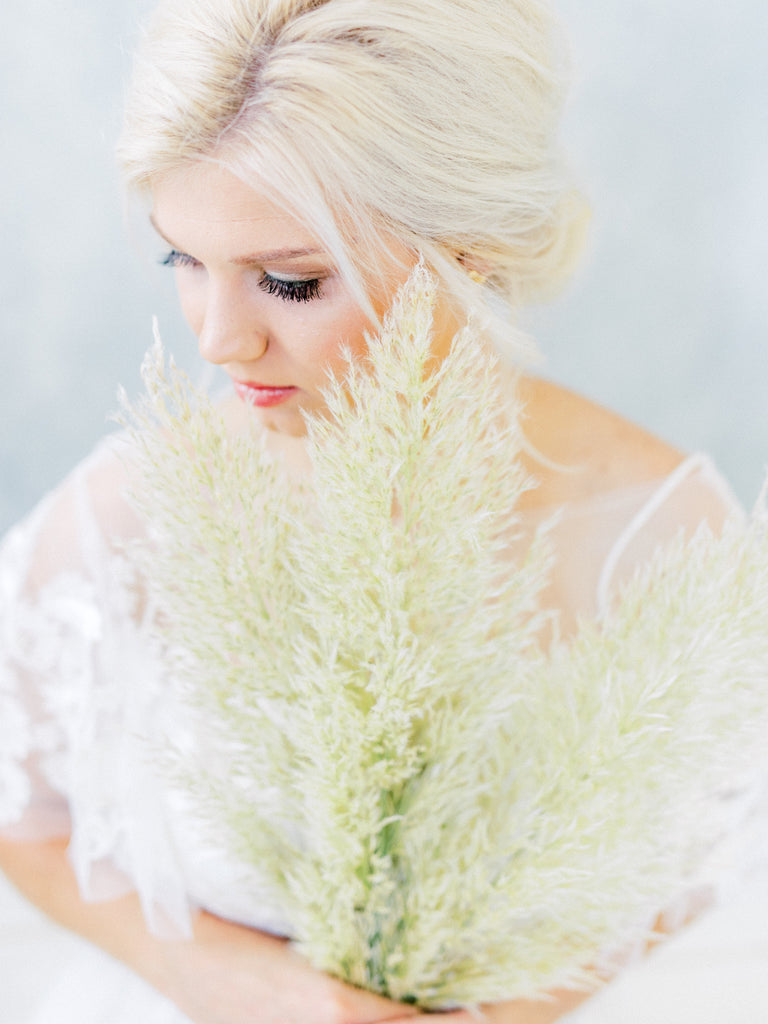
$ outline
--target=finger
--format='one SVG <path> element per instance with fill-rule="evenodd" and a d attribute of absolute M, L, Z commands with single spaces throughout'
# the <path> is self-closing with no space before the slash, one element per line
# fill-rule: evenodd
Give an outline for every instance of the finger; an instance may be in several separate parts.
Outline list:
<path fill-rule="evenodd" d="M 420 1014 L 392 1019 L 388 1019 L 384 1024 L 435 1024 L 441 1022 L 448 1024 L 481 1024 L 484 1019 L 482 1013 L 474 1014 L 464 1010 L 440 1013 Z"/>

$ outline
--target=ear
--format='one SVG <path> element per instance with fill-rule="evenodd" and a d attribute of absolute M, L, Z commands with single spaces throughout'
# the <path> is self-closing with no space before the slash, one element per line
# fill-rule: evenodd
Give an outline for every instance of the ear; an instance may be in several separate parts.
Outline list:
<path fill-rule="evenodd" d="M 489 262 L 478 257 L 462 252 L 457 252 L 455 257 L 472 281 L 481 286 L 486 284 L 491 271 L 491 267 Z"/>

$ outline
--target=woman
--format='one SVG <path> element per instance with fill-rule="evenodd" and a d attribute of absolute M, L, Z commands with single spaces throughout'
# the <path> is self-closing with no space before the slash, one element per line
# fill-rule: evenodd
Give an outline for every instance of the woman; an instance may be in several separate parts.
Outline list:
<path fill-rule="evenodd" d="M 555 43 L 547 12 L 534 0 L 166 0 L 155 15 L 138 57 L 121 150 L 128 185 L 150 193 L 152 223 L 166 247 L 163 262 L 175 270 L 182 305 L 206 359 L 225 368 L 235 387 L 224 409 L 233 432 L 256 421 L 269 447 L 299 479 L 306 471 L 303 412 L 323 412 L 322 385 L 348 348 L 357 358 L 415 263 L 422 258 L 440 281 L 433 357 L 439 361 L 468 309 L 483 309 L 488 340 L 513 358 L 523 354 L 508 313 L 553 288 L 568 267 L 579 231 L 580 207 L 563 178 L 554 143 L 560 96 Z M 167 700 L 147 617 L 133 605 L 123 551 L 145 528 L 125 499 L 122 464 L 111 441 L 97 451 L 6 543 L 3 570 L 6 670 L 0 694 L 7 731 L 0 866 L 21 891 L 56 920 L 124 962 L 161 995 L 127 987 L 123 997 L 142 1020 L 232 1024 L 419 1019 L 415 1010 L 345 986 L 311 969 L 282 939 L 280 907 L 248 901 L 246 880 L 222 850 L 193 838 L 182 800 L 145 760 L 141 741 L 172 737 L 173 707 Z M 587 401 L 531 376 L 522 379 L 530 465 L 540 485 L 526 495 L 523 513 L 531 531 L 554 508 L 565 508 L 554 536 L 556 563 L 546 604 L 558 610 L 563 632 L 580 616 L 600 614 L 622 579 L 664 539 L 706 520 L 717 529 L 734 506 L 725 484 L 704 458 L 689 458 Z M 514 1002 L 485 1007 L 487 1020 L 522 1024 L 559 1019 L 584 998 L 560 991 L 547 1003 Z M 499 369 L 502 385 L 512 390 L 515 373 Z"/>

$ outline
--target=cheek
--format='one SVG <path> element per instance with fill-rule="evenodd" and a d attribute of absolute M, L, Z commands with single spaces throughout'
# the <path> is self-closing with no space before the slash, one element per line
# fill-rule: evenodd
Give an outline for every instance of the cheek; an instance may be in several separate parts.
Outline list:
<path fill-rule="evenodd" d="M 334 365 L 341 365 L 344 361 L 342 353 L 346 351 L 350 351 L 354 359 L 360 359 L 368 353 L 368 344 L 366 338 L 366 334 L 370 335 L 375 332 L 375 328 L 366 315 L 355 305 L 351 310 L 347 310 L 343 315 L 337 318 L 328 334 L 328 342 L 326 348 L 326 358 Z"/>
<path fill-rule="evenodd" d="M 321 375 L 329 368 L 342 367 L 344 362 L 342 354 L 345 349 L 350 349 L 355 357 L 360 357 L 368 351 L 364 333 L 371 330 L 371 325 L 364 313 L 351 302 L 340 307 L 302 311 L 300 322 L 295 319 L 286 334 L 294 339 L 294 357 L 306 365 L 313 365 Z"/>

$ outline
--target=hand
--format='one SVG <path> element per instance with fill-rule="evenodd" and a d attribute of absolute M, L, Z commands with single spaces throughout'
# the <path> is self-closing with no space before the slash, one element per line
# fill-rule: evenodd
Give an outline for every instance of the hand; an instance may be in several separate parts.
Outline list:
<path fill-rule="evenodd" d="M 569 990 L 558 990 L 550 993 L 547 999 L 533 1000 L 520 999 L 493 1004 L 486 1004 L 470 1011 L 466 1010 L 442 1013 L 418 1014 L 414 1016 L 391 1019 L 385 1017 L 386 1024 L 432 1024 L 443 1021 L 447 1024 L 552 1024 L 573 1010 L 589 997 L 589 993 Z"/>
<path fill-rule="evenodd" d="M 482 1010 L 472 1012 L 464 1010 L 433 1012 L 426 1014 L 415 1012 L 411 1015 L 392 1018 L 382 1018 L 382 1024 L 439 1024 L 443 1022 L 447 1024 L 484 1024 L 488 1020 Z M 401 1004 L 394 1004 L 401 1013 L 405 1007 Z"/>
<path fill-rule="evenodd" d="M 517 1000 L 484 1006 L 472 1019 L 472 1024 L 551 1024 L 568 1014 L 589 997 L 588 993 L 562 990 L 550 993 L 550 997 L 545 1000 Z"/>
<path fill-rule="evenodd" d="M 583 993 L 557 991 L 546 1001 L 516 1000 L 482 1007 L 476 1011 L 457 1011 L 424 1014 L 413 1008 L 348 985 L 311 967 L 285 940 L 221 920 L 203 912 L 196 919 L 193 942 L 162 943 L 167 947 L 162 976 L 148 979 L 166 993 L 195 1024 L 440 1024 L 550 1024 L 575 1008 L 587 996 Z"/>
<path fill-rule="evenodd" d="M 193 942 L 168 942 L 155 976 L 147 978 L 173 1000 L 195 1024 L 357 1024 L 424 1019 L 416 1010 L 345 984 L 313 968 L 284 940 L 227 922 L 202 912 L 195 921 Z"/>
<path fill-rule="evenodd" d="M 573 1010 L 588 997 L 588 994 L 571 991 L 558 991 L 550 994 L 550 998 L 543 1000 L 516 1000 L 493 1004 L 486 1004 L 472 1011 L 458 1011 L 442 1013 L 419 1014 L 412 1016 L 397 1018 L 381 1018 L 388 1024 L 435 1024 L 442 1021 L 446 1024 L 552 1024 Z"/>
<path fill-rule="evenodd" d="M 283 940 L 200 913 L 192 942 L 167 942 L 148 935 L 140 905 L 135 893 L 107 903 L 83 903 L 66 854 L 66 839 L 23 843 L 0 839 L 0 868 L 27 898 L 64 926 L 90 940 L 130 967 L 178 1005 L 197 1024 L 407 1024 L 479 1024 L 548 1024 L 569 1011 L 585 997 L 574 993 L 561 993 L 550 1002 L 517 1001 L 483 1007 L 479 1014 L 466 1012 L 427 1014 L 344 984 L 312 968 Z"/>

